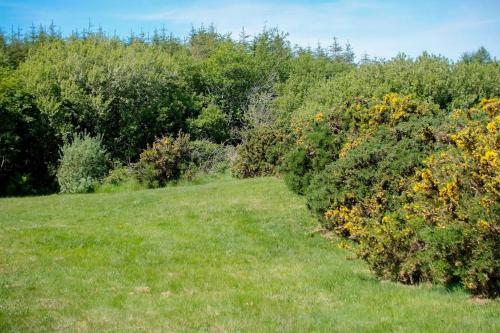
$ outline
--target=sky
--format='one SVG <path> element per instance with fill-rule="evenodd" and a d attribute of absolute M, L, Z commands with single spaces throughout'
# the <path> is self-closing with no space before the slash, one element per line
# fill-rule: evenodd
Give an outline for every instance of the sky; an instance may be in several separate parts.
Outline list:
<path fill-rule="evenodd" d="M 257 34 L 265 27 L 277 27 L 282 31 L 289 33 L 289 39 L 292 43 L 305 47 L 315 47 L 320 43 L 324 46 L 330 45 L 334 36 L 344 43 L 348 41 L 358 56 L 365 53 L 372 57 L 390 58 L 402 52 L 414 57 L 425 51 L 457 60 L 464 51 L 471 51 L 483 46 L 496 58 L 500 58 L 500 0 L 455 0 L 430 1 L 426 0 L 401 1 L 387 0 L 359 0 L 347 1 L 301 0 L 281 1 L 275 0 L 229 1 L 115 0 L 94 0 L 74 1 L 0 0 L 0 27 L 7 32 L 19 27 L 25 31 L 32 25 L 49 25 L 52 21 L 65 34 L 88 27 L 90 21 L 95 30 L 100 26 L 108 33 L 128 37 L 131 31 L 147 33 L 163 27 L 178 37 L 185 37 L 193 26 L 213 24 L 220 33 L 229 33 L 237 39 L 243 27 L 248 34 Z"/>

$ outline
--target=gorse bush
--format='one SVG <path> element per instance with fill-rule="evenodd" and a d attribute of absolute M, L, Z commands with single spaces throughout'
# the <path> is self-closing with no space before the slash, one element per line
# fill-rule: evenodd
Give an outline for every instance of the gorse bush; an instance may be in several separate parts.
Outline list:
<path fill-rule="evenodd" d="M 218 144 L 205 140 L 198 140 L 190 141 L 188 135 L 181 132 L 176 138 L 169 136 L 165 136 L 158 139 L 148 148 L 141 153 L 139 161 L 132 165 L 133 175 L 136 179 L 148 187 L 154 187 L 163 186 L 172 181 L 177 180 L 182 177 L 188 180 L 196 176 L 206 175 L 216 173 L 223 173 L 229 166 L 228 148 L 222 144 Z M 124 172 L 117 169 L 117 177 L 121 176 Z"/>
<path fill-rule="evenodd" d="M 88 134 L 79 135 L 75 134 L 71 143 L 64 144 L 60 151 L 61 156 L 60 163 L 57 173 L 57 178 L 61 193 L 79 193 L 92 191 L 97 183 L 106 173 L 109 167 L 108 155 L 102 144 L 102 137 L 92 137 Z"/>
<path fill-rule="evenodd" d="M 388 94 L 381 100 L 359 100 L 351 104 L 346 109 L 333 109 L 330 117 L 335 125 L 334 129 L 337 133 L 331 132 L 330 136 L 341 138 L 330 153 L 333 157 L 325 168 L 317 168 L 307 194 L 309 207 L 323 220 L 326 210 L 350 208 L 381 191 L 394 199 L 402 193 L 405 181 L 421 164 L 426 155 L 433 149 L 437 134 L 436 127 L 439 123 L 438 109 L 433 105 L 395 94 Z M 344 228 L 341 223 L 336 228 Z M 394 206 L 398 204 L 388 203 Z"/>
<path fill-rule="evenodd" d="M 181 176 L 182 171 L 188 167 L 190 158 L 189 135 L 181 133 L 179 133 L 178 137 L 174 138 L 170 136 L 166 136 L 159 138 L 148 148 L 141 152 L 139 161 L 133 166 L 138 180 L 150 187 L 164 186 L 169 181 L 177 179 Z"/>
<path fill-rule="evenodd" d="M 475 294 L 494 296 L 499 294 L 499 256 L 500 184 L 499 147 L 500 139 L 498 134 L 500 106 L 499 100 L 484 100 L 480 109 L 460 110 L 453 113 L 442 111 L 435 105 L 390 93 L 380 101 L 353 103 L 345 110 L 331 112 L 330 119 L 337 119 L 335 129 L 346 134 L 330 132 L 330 136 L 345 137 L 342 147 L 329 150 L 331 162 L 324 168 L 309 168 L 311 175 L 289 172 L 295 177 L 309 184 L 305 189 L 308 205 L 317 215 L 324 226 L 353 241 L 353 249 L 366 261 L 378 276 L 406 283 L 417 283 L 427 281 L 448 284 L 460 283 Z M 299 165 L 311 165 L 315 155 L 308 153 Z M 311 126 L 313 132 L 323 132 L 316 126 Z M 296 145 L 304 144 L 300 139 Z M 296 189 L 293 182 L 289 187 Z"/>
<path fill-rule="evenodd" d="M 452 116 L 456 127 L 449 130 L 450 145 L 445 149 L 428 157 L 425 162 L 425 167 L 417 173 L 415 182 L 409 194 L 411 201 L 404 207 L 405 217 L 411 227 L 411 244 L 420 244 L 421 251 L 413 258 L 407 258 L 413 265 L 405 265 L 404 270 L 414 268 L 410 271 L 403 271 L 404 274 L 415 274 L 414 269 L 418 268 L 421 279 L 448 283 L 460 281 L 466 288 L 477 294 L 496 296 L 500 296 L 500 99 L 482 100 L 480 108 L 465 110 L 457 110 Z"/>
<path fill-rule="evenodd" d="M 330 123 L 322 113 L 318 113 L 312 122 L 302 122 L 294 127 L 296 141 L 294 146 L 285 157 L 281 169 L 285 174 L 285 181 L 289 188 L 297 193 L 302 194 L 308 186 L 313 175 L 321 170 L 333 160 L 337 159 L 339 150 L 342 140 L 342 136 L 330 127 Z"/>

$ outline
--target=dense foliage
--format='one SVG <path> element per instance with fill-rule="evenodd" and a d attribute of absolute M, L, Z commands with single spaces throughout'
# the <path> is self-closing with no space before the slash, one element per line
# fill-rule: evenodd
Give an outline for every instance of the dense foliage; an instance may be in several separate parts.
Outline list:
<path fill-rule="evenodd" d="M 237 148 L 237 155 L 233 163 L 232 168 L 233 174 L 239 177 L 255 177 L 260 176 L 275 175 L 282 160 L 286 146 L 286 135 L 278 129 L 271 126 L 263 125 L 254 128 L 248 129 L 242 133 L 242 142 Z"/>
<path fill-rule="evenodd" d="M 16 194 L 43 193 L 54 189 L 54 166 L 58 158 L 58 141 L 55 137 L 46 117 L 39 110 L 36 106 L 32 96 L 28 94 L 21 81 L 17 78 L 12 70 L 0 68 L 0 195 L 5 194 L 11 195 Z"/>
<path fill-rule="evenodd" d="M 480 107 L 467 110 L 458 110 L 451 115 L 453 119 L 447 134 L 450 139 L 449 145 L 439 152 L 431 155 L 425 160 L 425 167 L 417 173 L 412 187 L 409 192 L 410 203 L 402 209 L 406 214 L 405 219 L 411 226 L 411 231 L 402 242 L 421 245 L 422 249 L 414 258 L 404 258 L 410 265 L 405 264 L 405 274 L 419 274 L 421 278 L 433 281 L 450 282 L 462 281 L 467 288 L 476 293 L 488 295 L 499 296 L 500 290 L 500 156 L 500 99 L 482 100 Z M 401 241 L 396 241 L 398 247 Z"/>
<path fill-rule="evenodd" d="M 138 179 L 149 187 L 153 187 L 164 186 L 168 181 L 177 179 L 181 176 L 182 170 L 186 168 L 190 158 L 189 136 L 181 133 L 175 140 L 172 136 L 167 136 L 159 138 L 148 148 L 141 152 L 139 160 L 134 166 Z"/>
<path fill-rule="evenodd" d="M 290 189 L 306 197 L 308 205 L 324 227 L 342 235 L 378 276 L 407 283 L 436 282 L 461 285 L 477 294 L 494 296 L 499 294 L 499 195 L 498 98 L 500 94 L 500 65 L 484 48 L 464 54 L 458 62 L 426 53 L 414 58 L 402 54 L 389 60 L 363 58 L 356 62 L 350 45 L 340 46 L 335 38 L 331 46 L 314 49 L 291 46 L 285 33 L 270 28 L 251 38 L 243 32 L 238 40 L 217 32 L 213 27 L 194 29 L 184 42 L 157 30 L 151 38 L 133 35 L 127 40 L 86 31 L 63 38 L 53 28 L 33 30 L 25 36 L 0 34 L 0 195 L 39 193 L 57 190 L 57 178 L 61 192 L 90 191 L 99 180 L 110 186 L 131 181 L 154 187 L 202 172 L 223 172 L 230 167 L 237 178 L 282 174 Z M 59 148 L 64 142 L 62 158 L 58 162 Z M 105 175 L 112 163 L 116 167 Z"/>

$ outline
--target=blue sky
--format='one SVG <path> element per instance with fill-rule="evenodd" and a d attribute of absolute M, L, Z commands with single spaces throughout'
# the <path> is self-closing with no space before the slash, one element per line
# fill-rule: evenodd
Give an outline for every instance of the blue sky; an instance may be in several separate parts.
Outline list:
<path fill-rule="evenodd" d="M 257 0 L 247 1 L 221 1 L 121 0 L 47 1 L 25 0 L 0 0 L 0 27 L 9 32 L 12 26 L 27 29 L 32 24 L 50 24 L 51 20 L 65 33 L 88 26 L 89 18 L 95 26 L 100 26 L 111 35 L 114 31 L 125 37 L 131 30 L 148 32 L 163 26 L 169 31 L 180 37 L 186 36 L 192 26 L 213 23 L 220 32 L 231 32 L 236 38 L 243 27 L 250 34 L 258 33 L 264 26 L 277 27 L 289 33 L 289 38 L 293 44 L 315 47 L 319 43 L 329 45 L 334 35 L 344 42 L 349 41 L 359 56 L 365 52 L 372 56 L 389 58 L 400 52 L 415 56 L 425 50 L 455 59 L 464 52 L 485 46 L 493 56 L 500 58 L 500 1 L 459 1 L 429 1 L 425 0 L 403 1 L 388 0 L 384 1 L 347 0 L 333 1 L 316 0 L 272 1 Z"/>

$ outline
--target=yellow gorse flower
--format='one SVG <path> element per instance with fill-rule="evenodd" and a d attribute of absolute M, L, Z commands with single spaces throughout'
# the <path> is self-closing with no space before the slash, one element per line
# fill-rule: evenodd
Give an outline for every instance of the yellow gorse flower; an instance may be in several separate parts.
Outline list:
<path fill-rule="evenodd" d="M 482 231 L 486 231 L 488 230 L 490 226 L 488 222 L 486 220 L 482 219 L 480 219 L 477 223 L 477 227 Z"/>
<path fill-rule="evenodd" d="M 497 152 L 493 150 L 490 149 L 489 148 L 481 158 L 481 162 L 483 163 L 487 163 L 493 165 L 495 165 L 497 162 Z"/>
<path fill-rule="evenodd" d="M 497 131 L 496 123 L 492 121 L 487 124 L 487 128 L 488 132 L 493 134 L 494 133 Z"/>
<path fill-rule="evenodd" d="M 324 120 L 324 117 L 323 113 L 319 112 L 321 113 L 317 113 L 314 118 L 316 122 L 320 122 Z"/>

